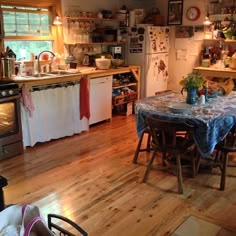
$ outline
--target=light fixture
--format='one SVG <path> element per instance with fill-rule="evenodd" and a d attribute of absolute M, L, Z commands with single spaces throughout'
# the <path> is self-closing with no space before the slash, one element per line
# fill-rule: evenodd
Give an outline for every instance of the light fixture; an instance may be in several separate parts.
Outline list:
<path fill-rule="evenodd" d="M 205 9 L 207 14 L 203 23 L 203 25 L 208 26 L 212 24 L 212 23 L 209 19 L 208 4 L 206 1 L 207 0 L 204 0 L 205 5 Z"/>
<path fill-rule="evenodd" d="M 61 25 L 62 23 L 59 16 L 57 15 L 56 14 L 54 21 L 53 20 L 53 25 Z"/>
<path fill-rule="evenodd" d="M 209 20 L 209 16 L 206 16 L 204 21 L 203 24 L 203 25 L 208 26 L 212 24 L 213 23 Z"/>

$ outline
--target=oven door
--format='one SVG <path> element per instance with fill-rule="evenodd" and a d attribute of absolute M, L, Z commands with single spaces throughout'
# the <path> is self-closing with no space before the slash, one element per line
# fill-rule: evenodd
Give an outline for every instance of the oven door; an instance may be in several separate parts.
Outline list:
<path fill-rule="evenodd" d="M 22 135 L 21 119 L 20 112 L 20 95 L 15 95 L 17 96 L 12 96 L 1 98 L 0 99 L 0 159 L 3 158 L 9 157 L 23 152 Z"/>

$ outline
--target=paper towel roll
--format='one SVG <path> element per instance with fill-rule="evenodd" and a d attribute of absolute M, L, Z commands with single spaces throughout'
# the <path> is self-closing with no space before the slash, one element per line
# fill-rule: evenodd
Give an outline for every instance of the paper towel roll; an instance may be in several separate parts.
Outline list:
<path fill-rule="evenodd" d="M 132 11 L 132 9 L 129 13 L 129 25 L 130 27 L 134 27 L 135 25 L 135 11 Z"/>

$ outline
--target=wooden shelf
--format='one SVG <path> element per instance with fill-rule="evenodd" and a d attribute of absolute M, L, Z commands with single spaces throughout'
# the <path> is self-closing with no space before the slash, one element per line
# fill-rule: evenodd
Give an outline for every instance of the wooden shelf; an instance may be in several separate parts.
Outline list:
<path fill-rule="evenodd" d="M 129 83 L 127 84 L 120 85 L 118 86 L 114 86 L 111 88 L 116 89 L 117 89 L 125 87 L 135 86 L 138 84 L 136 83 Z"/>
<path fill-rule="evenodd" d="M 90 45 L 111 45 L 109 44 L 114 45 L 114 44 L 121 45 L 127 43 L 125 42 L 119 42 L 116 41 L 112 42 L 95 42 L 81 43 L 64 43 L 67 45 L 79 45 L 83 46 Z"/>
<path fill-rule="evenodd" d="M 66 19 L 73 20 L 89 21 L 102 21 L 113 22 L 111 21 L 116 22 L 124 22 L 125 20 L 118 19 L 114 18 L 106 18 L 90 17 L 71 17 L 67 16 L 69 17 L 65 17 Z"/>
<path fill-rule="evenodd" d="M 213 41 L 220 42 L 221 41 L 227 43 L 236 43 L 236 40 L 228 39 L 204 39 L 204 41 Z"/>

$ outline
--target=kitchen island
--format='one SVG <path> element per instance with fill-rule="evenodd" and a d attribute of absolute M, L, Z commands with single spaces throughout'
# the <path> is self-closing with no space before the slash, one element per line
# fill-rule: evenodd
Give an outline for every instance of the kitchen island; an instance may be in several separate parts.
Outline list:
<path fill-rule="evenodd" d="M 33 146 L 38 142 L 45 142 L 50 140 L 73 135 L 89 130 L 89 119 L 86 117 L 80 118 L 81 109 L 80 111 L 80 82 L 81 78 L 87 78 L 88 80 L 100 78 L 106 76 L 112 76 L 118 74 L 128 73 L 131 72 L 136 80 L 137 84 L 137 92 L 139 97 L 140 66 L 131 66 L 127 67 L 113 68 L 106 70 L 84 70 L 80 72 L 46 76 L 42 77 L 17 77 L 10 81 L 16 82 L 22 90 L 22 94 L 21 113 L 22 121 L 23 143 L 25 147 L 29 146 Z M 104 91 L 107 93 L 112 93 L 112 85 L 109 91 Z"/>

